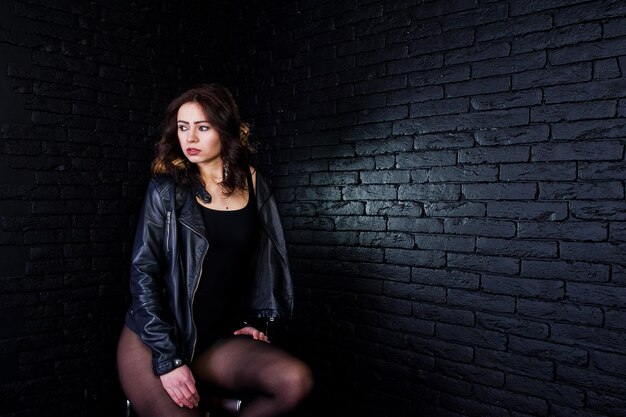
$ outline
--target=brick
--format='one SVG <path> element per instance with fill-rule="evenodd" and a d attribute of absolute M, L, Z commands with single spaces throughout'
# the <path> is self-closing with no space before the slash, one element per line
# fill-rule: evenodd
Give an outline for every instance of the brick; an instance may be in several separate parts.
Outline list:
<path fill-rule="evenodd" d="M 517 37 L 520 35 L 536 32 L 543 32 L 552 28 L 552 16 L 549 14 L 536 14 L 534 15 L 506 19 L 504 22 L 498 22 L 482 25 L 476 29 L 476 40 L 481 42 L 486 41 L 509 37 Z"/>
<path fill-rule="evenodd" d="M 473 109 L 480 110 L 490 110 L 503 109 L 536 105 L 541 103 L 542 99 L 542 92 L 539 90 L 526 90 L 522 91 L 516 91 L 476 96 L 471 98 L 471 105 Z"/>
<path fill-rule="evenodd" d="M 397 249 L 394 248 L 385 250 L 385 262 L 398 265 L 421 266 L 442 267 L 445 263 L 445 255 L 443 251 L 421 250 L 415 250 Z"/>
<path fill-rule="evenodd" d="M 544 200 L 619 200 L 624 198 L 624 191 L 620 182 L 614 181 L 593 182 L 589 181 L 581 181 L 577 182 L 555 183 L 539 183 L 539 199 Z"/>
<path fill-rule="evenodd" d="M 325 186 L 323 187 L 300 188 L 296 190 L 295 197 L 298 200 L 306 201 L 307 200 L 312 200 L 316 201 L 320 200 L 324 201 L 333 200 L 341 200 L 341 189 L 338 187 Z"/>
<path fill-rule="evenodd" d="M 366 203 L 365 212 L 369 215 L 401 216 L 412 217 L 421 217 L 424 211 L 421 205 L 412 201 L 373 201 Z"/>
<path fill-rule="evenodd" d="M 470 80 L 470 75 L 471 69 L 469 65 L 460 65 L 448 68 L 445 67 L 440 69 L 414 72 L 409 75 L 409 86 L 414 87 L 434 86 L 441 84 L 448 84 L 452 82 L 457 82 Z"/>
<path fill-rule="evenodd" d="M 413 267 L 411 274 L 413 283 L 414 282 L 432 285 L 439 285 L 444 286 L 447 288 L 478 289 L 479 285 L 479 274 L 460 271 L 423 268 L 417 268 Z M 474 323 L 473 322 L 469 322 L 467 323 L 461 323 L 469 325 Z M 463 314 L 459 312 L 458 314 Z"/>
<path fill-rule="evenodd" d="M 490 60 L 494 58 L 501 58 L 509 56 L 510 52 L 510 44 L 506 42 L 499 42 L 497 43 L 482 43 L 466 48 L 458 49 L 448 52 L 444 56 L 444 62 L 448 65 L 460 64 L 470 62 Z"/>
<path fill-rule="evenodd" d="M 452 342 L 460 342 L 463 344 L 470 344 L 477 347 L 488 347 L 492 349 L 499 349 L 504 350 L 506 343 L 506 338 L 503 333 L 482 329 L 442 323 L 438 323 L 435 331 L 435 335 L 439 339 L 448 340 Z M 489 364 L 490 368 L 493 369 L 493 364 Z"/>
<path fill-rule="evenodd" d="M 393 124 L 392 131 L 394 135 L 404 135 L 419 134 L 437 132 L 442 132 L 448 130 L 455 130 L 457 126 L 455 120 L 449 116 L 432 116 L 432 117 L 407 120 L 394 121 Z"/>
<path fill-rule="evenodd" d="M 443 360 L 439 360 L 437 364 L 438 366 L 438 371 L 450 377 L 482 384 L 490 386 L 503 386 L 505 377 L 503 372 L 481 367 L 474 364 L 466 364 L 453 361 Z"/>
<path fill-rule="evenodd" d="M 515 301 L 513 297 L 504 296 L 500 295 L 496 296 L 491 294 L 475 291 L 469 291 L 462 289 L 448 289 L 448 295 L 447 300 L 448 304 L 453 305 L 467 307 L 473 306 L 479 311 L 487 311 L 512 313 L 515 308 Z"/>
<path fill-rule="evenodd" d="M 462 193 L 465 198 L 469 200 L 525 200 L 534 199 L 536 194 L 536 185 L 529 183 L 504 183 L 482 184 L 462 184 Z"/>
<path fill-rule="evenodd" d="M 429 174 L 429 180 L 432 182 L 493 182 L 497 181 L 498 169 L 494 166 L 457 165 L 458 166 L 442 167 L 431 167 Z"/>
<path fill-rule="evenodd" d="M 321 201 L 316 204 L 318 213 L 324 215 L 357 215 L 364 214 L 365 210 L 365 203 L 361 202 L 353 201 Z"/>
<path fill-rule="evenodd" d="M 398 120 L 404 119 L 408 116 L 409 112 L 408 108 L 405 106 L 399 106 L 395 107 L 388 107 L 381 109 L 370 109 L 362 110 L 358 112 L 357 117 L 358 123 L 365 123 L 380 122 Z"/>
<path fill-rule="evenodd" d="M 409 182 L 410 178 L 410 173 L 407 171 L 363 171 L 360 173 L 360 177 L 363 184 L 399 184 Z"/>
<path fill-rule="evenodd" d="M 532 415 L 547 415 L 549 407 L 547 401 L 531 396 L 516 393 L 512 393 L 504 390 L 481 386 L 477 386 L 476 393 L 476 397 L 490 403 L 498 405 L 504 402 L 507 404 L 507 408 L 524 412 L 532 413 Z"/>
<path fill-rule="evenodd" d="M 325 230 L 334 230 L 334 224 L 332 220 L 327 218 L 295 218 L 294 220 L 293 227 L 296 229 L 302 229 Z"/>
<path fill-rule="evenodd" d="M 358 230 L 381 231 L 386 229 L 386 221 L 384 217 L 378 216 L 343 216 L 335 218 L 335 226 L 336 230 Z"/>
<path fill-rule="evenodd" d="M 518 222 L 518 236 L 525 238 L 555 239 L 564 240 L 589 241 L 604 241 L 607 237 L 607 224 L 598 222 Z"/>
<path fill-rule="evenodd" d="M 411 334 L 417 334 L 428 335 L 432 334 L 433 323 L 412 318 L 408 318 L 399 316 L 385 315 L 380 315 L 379 320 L 381 327 L 389 329 L 398 329 Z"/>
<path fill-rule="evenodd" d="M 512 42 L 512 50 L 515 54 L 539 50 L 546 50 L 557 49 L 564 46 L 573 45 L 598 40 L 602 38 L 602 27 L 597 23 L 582 23 L 553 29 L 547 32 L 533 33 L 516 37 Z"/>
<path fill-rule="evenodd" d="M 512 75 L 512 88 L 515 90 L 520 90 L 545 86 L 553 86 L 554 90 L 569 91 L 575 88 L 584 88 L 585 84 L 580 84 L 568 85 L 574 83 L 583 83 L 592 79 L 592 65 L 588 63 L 579 63 L 581 64 L 566 65 L 551 67 L 529 71 Z M 554 97 L 558 97 L 558 92 L 554 92 Z"/>
<path fill-rule="evenodd" d="M 458 200 L 460 196 L 460 186 L 453 184 L 428 184 L 406 185 L 399 185 L 398 192 L 398 198 L 401 200 L 436 201 L 447 200 Z"/>
<path fill-rule="evenodd" d="M 503 148 L 481 147 L 465 149 L 460 149 L 458 152 L 458 163 L 469 163 L 473 164 L 490 163 L 517 162 L 527 162 L 530 158 L 530 147 L 524 146 L 510 146 L 505 149 Z"/>
<path fill-rule="evenodd" d="M 440 401 L 447 405 L 445 407 L 457 409 L 464 414 L 452 414 L 452 417 L 456 417 L 460 415 L 467 415 L 480 416 L 507 417 L 511 415 L 509 411 L 505 408 L 480 402 L 467 398 L 469 395 L 462 393 L 452 393 L 456 395 L 443 395 Z M 452 381 L 456 381 L 453 378 Z"/>
<path fill-rule="evenodd" d="M 600 80 L 620 77 L 621 73 L 618 62 L 616 58 L 610 58 L 605 60 L 595 61 L 593 64 L 594 79 Z"/>
<path fill-rule="evenodd" d="M 560 161 L 575 160 L 579 161 L 592 160 L 621 160 L 623 152 L 623 145 L 615 142 L 599 142 L 589 143 L 573 142 L 573 143 L 539 144 L 533 146 L 531 152 L 531 161 Z"/>
<path fill-rule="evenodd" d="M 444 228 L 446 233 L 457 234 L 462 234 L 476 236 L 511 237 L 515 235 L 515 223 L 511 221 L 484 219 L 456 218 L 444 219 Z"/>
<path fill-rule="evenodd" d="M 520 128 L 509 128 L 478 131 L 474 133 L 477 143 L 484 146 L 505 145 L 513 145 L 527 143 L 543 142 L 548 140 L 549 136 L 549 130 L 548 125 L 531 125 L 531 126 Z"/>
<path fill-rule="evenodd" d="M 391 75 L 403 73 L 408 73 L 433 69 L 443 67 L 443 54 L 433 54 L 431 55 L 419 55 L 417 56 L 404 58 L 400 60 L 393 60 L 385 63 L 385 67 L 386 73 Z M 389 38 L 387 38 L 388 42 Z"/>
<path fill-rule="evenodd" d="M 626 178 L 626 168 L 622 162 L 597 162 L 589 163 L 581 162 L 579 165 L 579 178 L 590 180 L 588 179 L 610 180 L 614 179 L 617 180 Z M 594 182 L 594 184 L 601 184 L 601 182 Z"/>
<path fill-rule="evenodd" d="M 517 55 L 484 61 L 478 62 L 472 65 L 473 69 L 472 73 L 474 77 L 479 78 L 501 75 L 508 74 L 514 74 L 545 67 L 546 57 L 544 52 L 529 52 L 531 53 Z"/>
<path fill-rule="evenodd" d="M 423 87 L 409 87 L 399 90 L 390 91 L 386 93 L 386 104 L 391 105 L 395 105 L 416 103 L 420 103 L 443 98 L 444 96 L 444 91 L 442 86 L 427 86 Z"/>
<path fill-rule="evenodd" d="M 575 365 L 587 365 L 589 356 L 586 350 L 566 344 L 558 344 L 547 341 L 531 339 L 513 335 L 509 336 L 509 347 L 511 351 L 531 357 L 536 357 L 542 359 L 552 360 L 557 362 Z M 541 385 L 550 383 L 533 379 L 534 383 Z M 568 392 L 573 388 L 563 387 L 562 389 Z M 511 378 L 523 378 L 517 375 L 510 375 Z"/>
<path fill-rule="evenodd" d="M 605 415 L 616 414 L 616 415 L 623 414 L 626 410 L 626 401 L 622 398 L 614 396 L 596 392 L 590 391 L 588 396 L 588 400 L 589 408 L 596 410 L 600 413 L 607 414 Z"/>
<path fill-rule="evenodd" d="M 605 202 L 592 203 L 582 202 L 573 202 L 570 206 L 570 211 L 574 218 L 581 219 L 608 220 L 616 220 L 618 221 L 626 219 L 626 204 L 622 201 L 609 201 Z"/>
<path fill-rule="evenodd" d="M 354 157 L 356 158 L 351 158 L 331 159 L 329 162 L 329 169 L 332 171 L 346 171 L 368 169 L 374 169 L 374 160 L 370 157 Z"/>
<path fill-rule="evenodd" d="M 462 29 L 460 30 L 447 32 L 439 35 L 416 40 L 409 43 L 409 55 L 411 56 L 444 51 L 471 45 L 473 42 L 473 31 L 470 29 Z"/>
<path fill-rule="evenodd" d="M 622 79 L 611 79 L 607 80 L 601 80 L 584 83 L 552 86 L 544 88 L 544 98 L 546 103 L 561 103 L 570 101 L 595 100 L 604 100 L 617 98 L 621 98 L 622 95 L 620 90 L 626 86 L 626 82 Z M 611 106 L 609 100 L 604 106 Z"/>
<path fill-rule="evenodd" d="M 370 185 L 355 185 L 345 186 L 342 192 L 344 200 L 365 200 L 369 201 L 374 200 L 395 200 L 397 197 L 396 187 L 389 185 L 380 185 L 372 184 Z"/>
<path fill-rule="evenodd" d="M 461 268 L 494 273 L 515 274 L 519 272 L 519 265 L 520 261 L 518 259 L 502 257 L 489 256 L 473 254 L 467 254 L 447 253 L 447 266 L 455 268 Z"/>
<path fill-rule="evenodd" d="M 391 44 L 383 48 L 370 51 L 365 51 L 357 55 L 357 66 L 361 66 L 381 63 L 385 63 L 389 61 L 406 58 L 408 55 L 408 46 L 406 45 Z"/>
<path fill-rule="evenodd" d="M 475 240 L 471 238 L 455 236 L 443 236 L 421 235 L 417 234 L 415 237 L 415 241 L 417 248 L 429 250 L 439 250 L 459 252 L 474 252 L 475 248 Z"/>
<path fill-rule="evenodd" d="M 621 332 L 595 327 L 567 324 L 561 324 L 553 323 L 552 330 L 551 340 L 562 343 L 575 344 L 584 347 L 590 347 L 608 351 L 621 352 L 621 344 L 626 336 L 623 332 Z"/>
<path fill-rule="evenodd" d="M 388 170 L 394 168 L 395 164 L 395 157 L 392 155 L 378 155 L 374 157 L 375 161 L 375 168 L 379 170 Z"/>
<path fill-rule="evenodd" d="M 530 395 L 548 400 L 552 400 L 556 402 L 578 407 L 583 407 L 585 399 L 585 393 L 583 390 L 561 384 L 547 382 L 512 374 L 507 375 L 506 387 L 516 392 L 521 392 Z"/>
<path fill-rule="evenodd" d="M 531 108 L 531 122 L 548 122 L 573 121 L 583 119 L 590 119 L 614 117 L 616 110 L 616 101 L 600 101 L 571 104 L 546 105 Z"/>
<path fill-rule="evenodd" d="M 354 184 L 358 183 L 358 174 L 354 172 L 344 172 L 334 173 L 320 172 L 311 174 L 310 181 L 310 185 L 343 185 Z M 306 180 L 303 184 L 292 184 L 295 185 L 308 185 Z"/>
<path fill-rule="evenodd" d="M 458 99 L 450 99 L 430 101 L 417 104 L 412 104 L 410 108 L 410 118 L 416 118 L 435 115 L 454 114 L 467 112 L 469 105 L 467 98 L 460 98 Z"/>
<path fill-rule="evenodd" d="M 602 374 L 594 371 L 576 367 L 564 365 L 558 365 L 556 371 L 556 380 L 565 382 L 577 386 L 588 388 L 590 389 L 617 395 L 623 398 L 626 388 L 618 382 L 622 379 L 618 377 Z"/>
<path fill-rule="evenodd" d="M 522 275 L 532 277 L 558 279 L 562 279 L 570 281 L 593 282 L 608 282 L 609 274 L 608 266 L 576 261 L 547 261 L 523 260 L 522 265 Z"/>
<path fill-rule="evenodd" d="M 612 374 L 621 375 L 626 375 L 626 361 L 623 354 L 619 354 L 607 352 L 601 352 L 599 351 L 594 353 L 593 360 L 592 362 L 594 367 L 603 372 Z"/>
<path fill-rule="evenodd" d="M 593 20 L 604 19 L 614 17 L 623 17 L 626 10 L 621 2 L 611 2 L 597 1 L 593 3 L 593 7 L 586 7 L 583 5 L 572 6 L 561 10 L 555 16 L 555 24 L 559 26 L 569 24 L 573 24 Z"/>
<path fill-rule="evenodd" d="M 489 347 L 489 349 L 476 349 L 476 364 L 482 364 L 499 369 L 505 372 L 528 377 L 535 379 L 546 381 L 552 381 L 555 370 L 555 367 L 553 362 L 508 352 L 499 351 Z"/>
<path fill-rule="evenodd" d="M 623 308 L 626 304 L 626 289 L 621 287 L 603 285 L 596 283 L 569 283 L 567 289 L 567 295 L 570 300 L 584 304 L 592 304 Z"/>
<path fill-rule="evenodd" d="M 384 248 L 401 248 L 410 249 L 414 247 L 414 239 L 412 235 L 405 233 L 379 232 L 362 232 L 359 236 L 359 244 L 366 246 L 374 246 Z"/>
<path fill-rule="evenodd" d="M 510 77 L 506 76 L 499 76 L 499 77 L 476 79 L 464 82 L 446 84 L 446 97 L 452 98 L 455 97 L 469 96 L 481 94 L 493 93 L 497 93 L 509 90 L 510 86 Z M 505 118 L 507 117 L 507 113 L 493 113 Z M 510 117 L 516 117 L 513 112 Z"/>
<path fill-rule="evenodd" d="M 450 359 L 463 362 L 470 362 L 473 356 L 473 351 L 470 347 L 448 342 L 429 339 L 413 335 L 409 335 L 407 338 L 407 347 L 413 351 L 428 355 Z"/>
<path fill-rule="evenodd" d="M 486 206 L 482 203 L 475 203 L 464 201 L 459 202 L 446 202 L 442 203 L 432 202 L 426 202 L 423 209 L 425 216 L 430 217 L 484 217 L 486 212 Z"/>
<path fill-rule="evenodd" d="M 396 159 L 397 159 L 396 167 L 401 169 L 412 168 L 430 167 L 444 165 L 453 165 L 456 160 L 456 156 L 455 152 L 446 150 L 438 150 L 434 151 L 423 151 L 409 152 L 398 155 Z"/>
<path fill-rule="evenodd" d="M 568 216 L 568 208 L 567 203 L 563 202 L 554 203 L 552 202 L 537 202 L 533 201 L 519 202 L 513 201 L 497 202 L 487 202 L 487 215 L 491 218 L 504 218 L 524 220 L 549 221 L 554 221 L 565 220 Z"/>
<path fill-rule="evenodd" d="M 446 148 L 466 148 L 472 146 L 474 141 L 472 135 L 469 133 L 440 133 L 442 134 L 424 135 L 418 135 L 415 137 L 413 146 L 417 150 L 448 149 Z"/>
<path fill-rule="evenodd" d="M 424 301 L 441 303 L 445 298 L 445 290 L 440 287 L 414 284 L 414 283 L 407 284 L 398 282 L 384 282 L 384 291 L 385 295 L 415 301 Z M 434 328 L 434 323 L 430 321 L 424 321 L 424 323 L 429 323 L 429 328 Z M 432 335 L 432 331 L 428 333 Z"/>
<path fill-rule="evenodd" d="M 511 295 L 519 297 L 527 297 L 540 298 L 552 300 L 558 300 L 563 298 L 565 294 L 564 282 L 558 281 L 554 281 L 542 279 L 528 279 L 516 277 L 495 276 L 485 275 L 482 281 L 482 286 L 485 291 L 490 293 Z"/>
<path fill-rule="evenodd" d="M 374 263 L 361 263 L 359 266 L 359 275 L 366 277 L 402 282 L 409 282 L 410 278 L 410 269 L 407 267 Z M 367 258 L 373 261 L 380 262 L 377 255 L 375 258 L 369 257 Z M 360 255 L 353 260 L 362 260 L 364 256 Z"/>
<path fill-rule="evenodd" d="M 463 325 L 472 325 L 474 322 L 474 317 L 472 312 L 465 310 L 456 309 L 421 303 L 414 305 L 413 311 L 414 311 L 413 315 L 417 318 L 438 322 Z"/>
<path fill-rule="evenodd" d="M 562 163 L 548 163 L 534 162 L 529 164 L 512 164 L 502 165 L 500 169 L 500 179 L 507 181 L 549 180 L 553 181 L 557 180 L 570 181 L 576 179 L 576 164 L 564 162 Z"/>
<path fill-rule="evenodd" d="M 615 223 L 615 222 L 610 224 L 610 228 L 609 241 L 626 241 L 626 224 L 622 223 Z"/>
<path fill-rule="evenodd" d="M 603 321 L 603 314 L 600 308 L 584 306 L 571 303 L 552 303 L 539 301 L 525 300 L 518 300 L 517 309 L 521 314 L 541 319 L 552 320 L 558 320 L 578 324 L 596 325 L 597 326 L 601 325 Z M 569 298 L 569 285 L 568 287 L 568 300 Z M 573 298 L 570 299 L 575 301 Z"/>

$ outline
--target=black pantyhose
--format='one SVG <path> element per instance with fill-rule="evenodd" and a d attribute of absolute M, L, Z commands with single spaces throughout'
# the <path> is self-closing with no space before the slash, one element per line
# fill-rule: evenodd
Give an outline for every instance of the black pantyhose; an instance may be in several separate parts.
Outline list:
<path fill-rule="evenodd" d="M 312 388 L 312 379 L 310 369 L 304 363 L 282 350 L 270 344 L 245 337 L 233 337 L 220 342 L 196 358 L 191 367 L 198 385 L 202 381 L 238 395 L 244 394 L 244 402 L 240 413 L 240 417 L 258 417 L 281 416 L 294 409 Z M 154 375 L 151 364 L 151 352 L 134 333 L 124 327 L 118 346 L 118 370 L 122 388 L 137 414 L 141 417 L 196 417 L 204 415 L 197 409 L 180 408 L 176 405 L 162 387 L 159 377 Z M 201 404 L 205 396 L 200 388 Z"/>

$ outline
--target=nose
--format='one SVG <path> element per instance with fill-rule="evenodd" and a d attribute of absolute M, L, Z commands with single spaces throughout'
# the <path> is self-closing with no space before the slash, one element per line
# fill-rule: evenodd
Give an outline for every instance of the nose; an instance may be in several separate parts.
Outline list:
<path fill-rule="evenodd" d="M 191 128 L 187 131 L 186 141 L 192 143 L 197 141 L 197 138 L 196 134 L 195 129 Z"/>

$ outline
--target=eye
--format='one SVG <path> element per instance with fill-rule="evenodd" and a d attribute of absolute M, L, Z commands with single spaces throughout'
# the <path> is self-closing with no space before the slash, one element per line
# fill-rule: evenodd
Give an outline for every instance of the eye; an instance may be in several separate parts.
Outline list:
<path fill-rule="evenodd" d="M 208 131 L 210 128 L 211 127 L 207 125 L 203 125 L 199 127 L 199 130 L 202 131 Z"/>
<path fill-rule="evenodd" d="M 178 125 L 178 130 L 180 131 L 184 131 L 188 130 L 188 127 L 185 125 Z"/>

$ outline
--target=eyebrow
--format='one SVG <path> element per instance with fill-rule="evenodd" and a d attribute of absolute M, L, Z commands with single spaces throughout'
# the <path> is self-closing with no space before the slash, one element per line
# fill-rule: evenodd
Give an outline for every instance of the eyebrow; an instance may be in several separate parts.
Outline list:
<path fill-rule="evenodd" d="M 195 121 L 194 124 L 207 123 L 211 123 L 207 120 L 202 120 L 198 121 Z M 182 120 L 177 120 L 177 123 L 182 123 L 189 124 L 189 122 Z"/>

